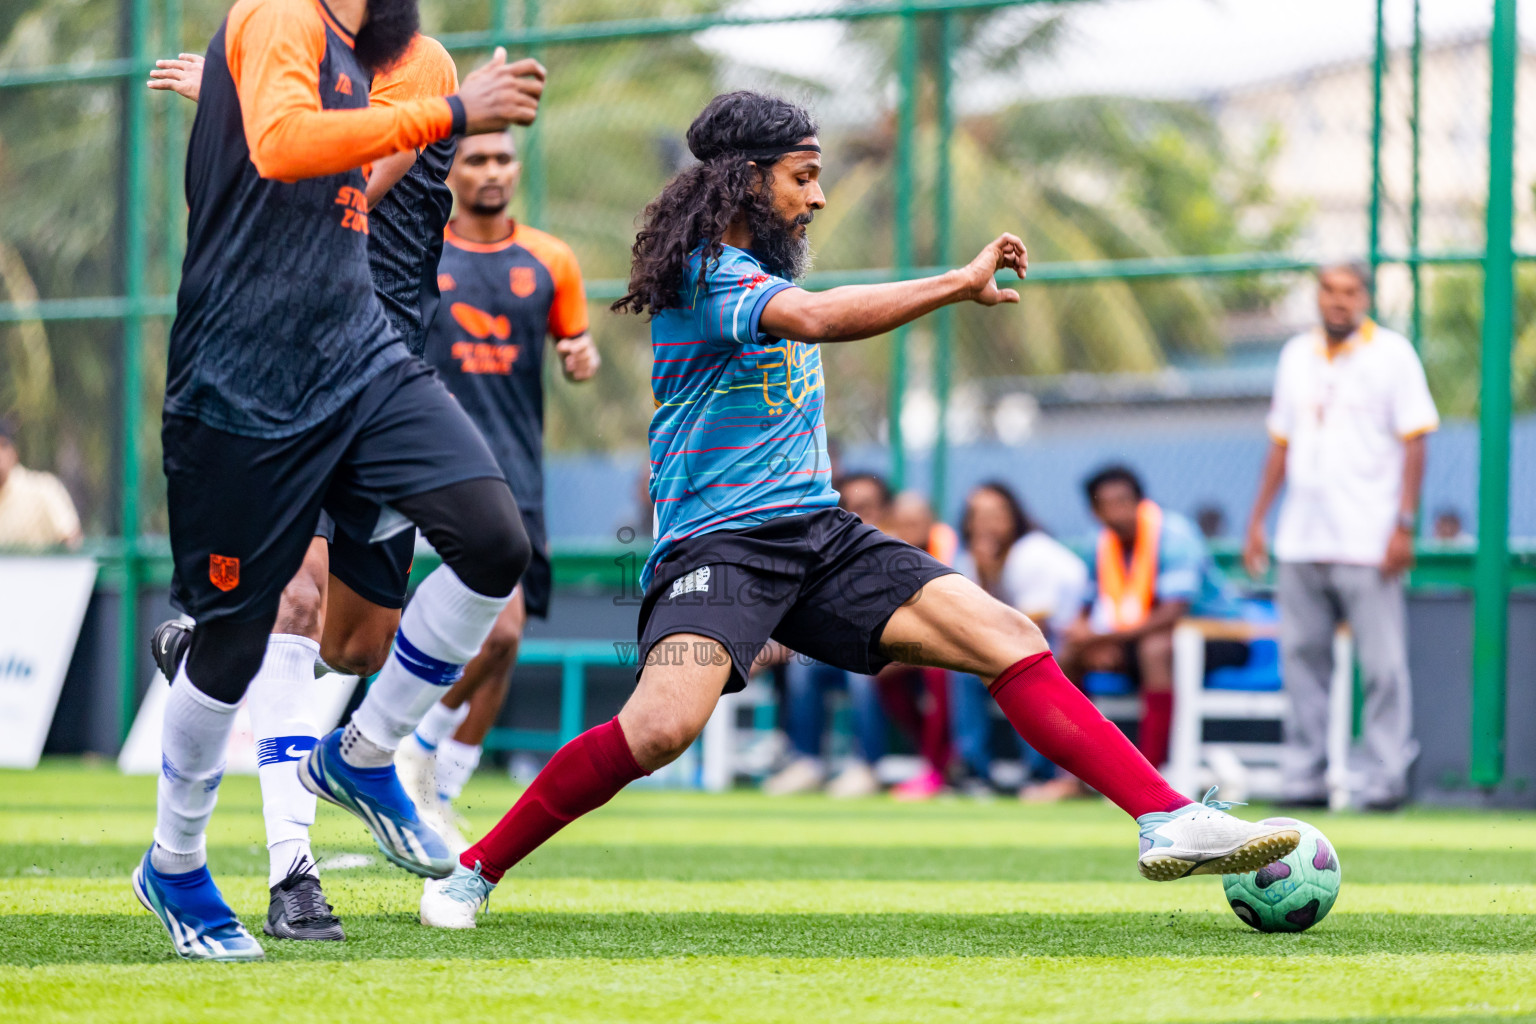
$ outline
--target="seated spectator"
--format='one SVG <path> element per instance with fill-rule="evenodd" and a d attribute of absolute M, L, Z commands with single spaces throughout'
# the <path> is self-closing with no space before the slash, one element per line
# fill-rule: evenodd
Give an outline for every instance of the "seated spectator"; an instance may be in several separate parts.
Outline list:
<path fill-rule="evenodd" d="M 1198 531 L 1187 519 L 1147 499 L 1141 481 L 1125 466 L 1109 466 L 1096 472 L 1084 485 L 1094 515 L 1103 525 L 1092 570 L 1093 599 L 1079 618 L 1066 629 L 1062 663 L 1079 679 L 1085 672 L 1113 672 L 1128 675 L 1141 692 L 1142 708 L 1137 747 L 1154 766 L 1166 761 L 1172 720 L 1173 629 L 1184 616 L 1229 617 L 1238 612 Z M 1243 663 L 1247 651 L 1242 643 L 1210 644 L 1207 668 Z"/>
<path fill-rule="evenodd" d="M 873 766 L 883 753 L 887 725 L 872 678 L 855 674 L 784 651 L 784 697 L 780 724 L 790 744 L 791 762 L 764 782 L 764 791 L 770 795 L 787 795 L 818 790 L 825 784 L 829 795 L 841 797 L 869 796 L 881 790 Z M 852 473 L 836 482 L 841 507 L 877 527 L 888 517 L 892 502 L 892 493 L 884 478 L 872 473 Z M 821 750 L 827 724 L 826 695 L 835 689 L 848 691 L 854 719 L 854 750 L 837 776 L 827 781 L 829 768 Z"/>
<path fill-rule="evenodd" d="M 948 673 L 943 670 L 892 664 L 876 677 L 877 691 L 889 719 L 913 741 L 927 764 L 927 770 L 894 788 L 893 795 L 900 800 L 927 800 L 943 792 L 952 755 L 952 746 Z M 944 562 L 953 564 L 959 539 L 952 528 L 937 521 L 928 500 L 914 491 L 896 495 L 880 528 L 891 535 L 925 551 Z"/>
<path fill-rule="evenodd" d="M 15 442 L 14 426 L 0 418 L 0 549 L 41 550 L 63 546 L 77 547 L 82 539 L 80 523 L 71 498 L 61 482 L 54 475 L 22 466 Z"/>
<path fill-rule="evenodd" d="M 1460 512 L 1453 508 L 1443 508 L 1436 514 L 1432 529 L 1432 538 L 1436 543 L 1459 546 L 1469 545 L 1475 543 L 1475 538 L 1465 530 Z"/>
<path fill-rule="evenodd" d="M 993 481 L 976 486 L 967 497 L 960 534 L 962 547 L 954 565 L 989 593 L 1031 617 L 1054 645 L 1062 630 L 1074 620 L 1087 594 L 1088 569 L 1079 557 L 1033 521 L 1008 485 Z M 952 693 L 956 741 L 971 790 L 990 789 L 991 759 L 991 701 L 984 682 L 973 676 L 955 675 Z M 1028 776 L 1021 796 L 1031 793 L 1030 781 L 1048 784 L 1056 774 L 1055 766 L 1019 741 Z"/>

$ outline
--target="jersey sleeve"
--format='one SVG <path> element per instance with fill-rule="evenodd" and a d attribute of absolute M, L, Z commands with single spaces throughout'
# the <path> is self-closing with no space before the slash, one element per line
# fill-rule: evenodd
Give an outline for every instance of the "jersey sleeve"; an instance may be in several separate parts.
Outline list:
<path fill-rule="evenodd" d="M 414 100 L 455 94 L 458 89 L 457 68 L 450 55 L 436 39 L 423 35 L 417 35 L 404 56 L 397 64 L 386 72 L 375 76 L 370 91 L 370 105 L 380 107 L 397 107 Z"/>
<path fill-rule="evenodd" d="M 1293 433 L 1295 424 L 1294 389 L 1290 379 L 1294 375 L 1291 366 L 1294 362 L 1293 351 L 1294 342 L 1283 349 L 1278 363 L 1270 410 L 1266 419 L 1266 427 L 1272 441 L 1278 444 L 1288 444 Z"/>
<path fill-rule="evenodd" d="M 695 312 L 706 340 L 737 344 L 755 343 L 760 330 L 759 324 L 762 311 L 768 299 L 779 292 L 794 286 L 791 282 L 769 274 L 752 261 L 738 257 L 724 257 L 708 269 L 706 281 L 695 307 Z"/>
<path fill-rule="evenodd" d="M 1398 436 L 1406 440 L 1421 436 L 1438 429 L 1440 423 L 1437 410 L 1428 386 L 1423 366 L 1410 344 L 1405 339 L 1401 345 L 1400 367 L 1397 377 L 1397 384 L 1392 393 L 1392 410 L 1393 428 Z"/>
<path fill-rule="evenodd" d="M 81 532 L 81 525 L 74 505 L 64 485 L 57 477 L 48 474 L 43 477 L 43 485 L 39 490 L 51 529 L 59 544 L 66 542 Z"/>
<path fill-rule="evenodd" d="M 405 101 L 393 106 L 350 110 L 323 110 L 319 92 L 319 66 L 326 48 L 325 26 L 313 4 L 248 0 L 232 9 L 226 24 L 226 60 L 237 90 L 250 158 L 261 177 L 289 182 L 348 171 L 395 152 L 428 144 L 451 134 L 455 112 L 442 96 Z"/>
<path fill-rule="evenodd" d="M 553 243 L 540 255 L 551 275 L 554 285 L 554 296 L 548 316 L 548 332 L 556 339 L 572 338 L 587 332 L 590 326 L 587 302 L 580 267 L 572 250 L 562 243 Z"/>
<path fill-rule="evenodd" d="M 1160 541 L 1155 595 L 1161 602 L 1184 601 L 1192 604 L 1199 598 L 1206 553 L 1203 542 L 1186 522 L 1165 515 L 1165 525 Z"/>

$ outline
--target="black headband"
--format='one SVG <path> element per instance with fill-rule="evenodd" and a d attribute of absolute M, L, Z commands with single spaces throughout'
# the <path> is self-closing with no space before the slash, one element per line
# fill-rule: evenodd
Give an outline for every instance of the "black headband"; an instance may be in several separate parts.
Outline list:
<path fill-rule="evenodd" d="M 817 144 L 795 143 L 781 146 L 737 151 L 731 154 L 752 161 L 771 160 L 790 153 L 808 151 L 820 153 L 822 148 Z"/>

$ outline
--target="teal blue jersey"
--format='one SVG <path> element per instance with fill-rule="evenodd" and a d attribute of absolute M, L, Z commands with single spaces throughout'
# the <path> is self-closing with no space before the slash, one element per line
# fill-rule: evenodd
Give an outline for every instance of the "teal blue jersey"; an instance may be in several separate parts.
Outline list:
<path fill-rule="evenodd" d="M 769 337 L 760 331 L 759 320 L 769 298 L 793 284 L 769 273 L 749 252 L 726 245 L 720 259 L 710 264 L 703 284 L 698 281 L 700 250 L 689 259 L 683 307 L 665 310 L 652 318 L 654 412 L 649 432 L 650 490 L 657 514 L 656 543 L 640 578 L 648 587 L 653 569 L 679 541 L 716 530 L 740 530 L 779 517 L 835 506 L 839 498 L 831 486 L 824 418 L 824 383 L 818 345 Z"/>

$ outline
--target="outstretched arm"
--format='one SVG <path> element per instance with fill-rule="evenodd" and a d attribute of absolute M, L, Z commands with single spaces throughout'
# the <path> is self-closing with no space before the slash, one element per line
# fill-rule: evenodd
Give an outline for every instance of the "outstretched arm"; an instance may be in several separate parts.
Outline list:
<path fill-rule="evenodd" d="M 1005 233 L 988 245 L 967 266 L 928 278 L 875 285 L 844 286 L 817 293 L 789 287 L 769 298 L 760 317 L 760 329 L 768 335 L 808 342 L 829 342 L 857 340 L 879 335 L 915 320 L 943 306 L 968 300 L 989 306 L 1020 301 L 1017 291 L 998 288 L 994 277 L 998 271 L 1011 270 L 1022 280 L 1027 270 L 1027 251 L 1018 237 Z"/>

